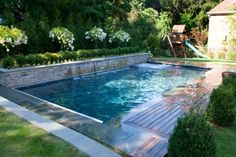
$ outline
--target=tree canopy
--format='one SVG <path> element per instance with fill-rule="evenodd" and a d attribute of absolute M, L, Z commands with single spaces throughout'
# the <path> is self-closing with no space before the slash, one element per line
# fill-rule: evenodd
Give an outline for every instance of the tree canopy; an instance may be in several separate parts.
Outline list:
<path fill-rule="evenodd" d="M 206 29 L 208 25 L 208 18 L 206 12 L 216 5 L 220 0 L 147 0 L 52 0 L 0 0 L 0 23 L 4 25 L 16 27 L 24 31 L 28 37 L 28 42 L 27 46 L 21 46 L 14 49 L 15 52 L 28 53 L 32 53 L 51 52 L 60 50 L 60 45 L 51 41 L 48 34 L 51 29 L 55 27 L 64 27 L 73 33 L 75 38 L 74 45 L 76 49 L 90 49 L 95 48 L 94 43 L 85 39 L 85 32 L 96 26 L 102 28 L 106 33 L 111 34 L 119 30 L 123 30 L 130 34 L 131 39 L 127 44 L 127 46 L 133 46 L 138 45 L 144 48 L 149 46 L 147 41 L 148 41 L 151 34 L 154 38 L 159 38 L 170 31 L 172 24 L 186 24 L 189 30 L 193 27 L 198 27 L 201 29 Z M 111 48 L 115 46 L 114 44 L 109 44 L 108 40 L 103 40 L 105 41 L 98 46 L 104 48 Z M 0 47 L 0 52 L 4 49 Z"/>

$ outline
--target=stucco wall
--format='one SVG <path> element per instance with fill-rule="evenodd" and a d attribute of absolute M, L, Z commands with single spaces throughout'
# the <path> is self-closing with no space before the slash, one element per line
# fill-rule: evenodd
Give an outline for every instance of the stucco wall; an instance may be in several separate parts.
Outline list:
<path fill-rule="evenodd" d="M 230 27 L 229 16 L 225 15 L 215 15 L 209 17 L 209 27 L 208 44 L 208 52 L 219 53 L 217 52 L 225 51 L 227 50 L 227 46 L 226 46 L 225 42 L 230 39 Z"/>
<path fill-rule="evenodd" d="M 112 57 L 108 58 L 92 60 L 67 63 L 58 64 L 42 66 L 13 69 L 8 70 L 6 69 L 1 69 L 0 72 L 0 84 L 2 84 L 9 87 L 18 87 L 31 85 L 45 82 L 54 81 L 67 78 L 74 76 L 78 76 L 83 75 L 90 74 L 98 72 L 106 71 L 118 68 L 125 67 L 136 64 L 141 63 L 147 62 L 148 59 L 150 55 L 149 53 L 144 53 L 140 54 L 130 55 L 116 57 Z"/>

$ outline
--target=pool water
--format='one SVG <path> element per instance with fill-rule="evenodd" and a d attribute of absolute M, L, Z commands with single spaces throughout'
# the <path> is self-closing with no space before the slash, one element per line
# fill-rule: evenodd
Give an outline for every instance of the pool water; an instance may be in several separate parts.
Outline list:
<path fill-rule="evenodd" d="M 204 75 L 205 71 L 206 70 L 194 68 L 186 68 L 178 66 L 145 63 L 118 70 L 84 77 L 73 78 L 55 82 L 22 88 L 20 90 L 35 96 L 59 105 L 95 118 L 107 122 L 119 119 L 125 114 L 133 108 L 152 99 L 162 96 L 166 92 L 180 85 L 185 85 L 190 81 Z"/>

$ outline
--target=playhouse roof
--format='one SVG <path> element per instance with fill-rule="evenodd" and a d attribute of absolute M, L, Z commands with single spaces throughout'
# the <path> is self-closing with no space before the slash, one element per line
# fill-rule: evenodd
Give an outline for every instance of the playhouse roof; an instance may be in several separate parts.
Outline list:
<path fill-rule="evenodd" d="M 225 0 L 222 2 L 214 8 L 208 12 L 208 15 L 219 15 L 219 14 L 221 15 L 224 14 L 222 15 L 227 14 L 231 14 L 236 13 L 235 9 L 234 11 L 235 8 L 236 0 Z"/>
<path fill-rule="evenodd" d="M 186 31 L 185 27 L 187 26 L 185 25 L 174 25 L 172 31 L 172 33 L 184 33 Z"/>

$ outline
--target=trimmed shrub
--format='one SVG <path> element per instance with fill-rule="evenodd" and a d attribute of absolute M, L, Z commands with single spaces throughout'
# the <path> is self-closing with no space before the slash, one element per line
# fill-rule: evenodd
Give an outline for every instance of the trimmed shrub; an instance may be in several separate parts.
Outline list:
<path fill-rule="evenodd" d="M 13 58 L 9 56 L 8 56 L 4 58 L 3 61 L 3 67 L 6 68 L 11 68 L 15 66 L 15 62 L 14 58 Z"/>
<path fill-rule="evenodd" d="M 19 55 L 15 57 L 16 63 L 19 67 L 21 67 L 27 63 L 26 57 L 22 55 Z"/>
<path fill-rule="evenodd" d="M 140 51 L 139 47 L 124 47 L 126 48 L 107 49 L 101 49 L 87 50 L 67 51 L 62 52 L 58 53 L 49 53 L 49 52 L 42 54 L 31 54 L 26 56 L 20 55 L 15 58 L 17 65 L 21 67 L 21 66 L 30 65 L 39 65 L 46 64 L 50 63 L 50 64 L 62 62 L 67 61 L 73 61 L 86 59 L 102 57 L 108 56 L 123 55 L 127 54 L 136 53 Z M 16 65 L 15 64 L 14 62 L 13 66 L 9 67 L 10 68 Z"/>
<path fill-rule="evenodd" d="M 29 54 L 31 55 L 27 55 L 26 58 L 27 64 L 32 65 L 36 65 L 37 60 L 36 62 L 37 59 L 35 54 Z"/>
<path fill-rule="evenodd" d="M 65 52 L 61 52 L 61 57 L 62 55 L 63 60 L 68 61 L 72 61 L 77 60 L 78 57 L 76 52 L 72 51 L 74 52 L 66 51 Z"/>
<path fill-rule="evenodd" d="M 39 65 L 46 64 L 48 63 L 48 58 L 43 54 L 37 54 L 37 58 L 36 62 L 38 62 L 35 64 Z"/>
<path fill-rule="evenodd" d="M 43 55 L 46 57 L 47 62 L 51 64 L 55 63 L 59 63 L 61 60 L 61 55 L 58 53 L 47 53 Z"/>
<path fill-rule="evenodd" d="M 59 63 L 61 59 L 61 55 L 58 53 L 46 53 L 45 55 L 49 63 L 50 61 L 51 64 L 55 63 Z"/>
<path fill-rule="evenodd" d="M 171 157 L 215 157 L 216 155 L 216 148 L 213 131 L 211 127 L 207 122 L 207 121 L 206 117 L 202 114 L 197 112 L 190 112 L 189 114 L 185 115 L 185 117 L 179 119 L 177 125 L 175 129 L 169 140 L 168 151 L 168 156 Z"/>
<path fill-rule="evenodd" d="M 78 58 L 79 57 L 77 52 L 75 51 L 70 52 L 71 54 L 71 59 L 72 61 L 76 61 Z"/>
<path fill-rule="evenodd" d="M 210 102 L 208 107 L 207 110 L 207 114 L 210 121 L 221 126 L 226 126 L 224 127 L 230 126 L 234 123 L 236 115 L 235 106 L 236 108 L 236 97 L 235 99 L 236 93 L 236 83 L 234 79 L 230 78 L 225 78 L 222 85 L 213 91 L 213 92 L 210 98 Z"/>
<path fill-rule="evenodd" d="M 232 87 L 233 93 L 234 91 L 234 96 L 236 96 L 236 79 L 235 78 L 227 77 L 225 79 L 224 77 L 223 84 L 225 86 Z"/>

